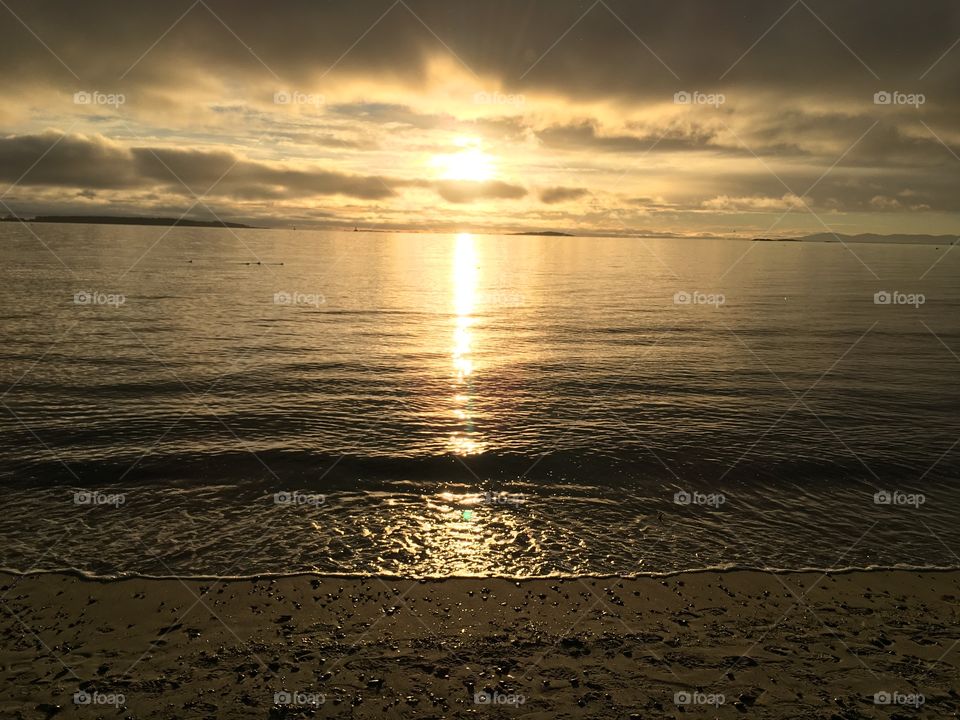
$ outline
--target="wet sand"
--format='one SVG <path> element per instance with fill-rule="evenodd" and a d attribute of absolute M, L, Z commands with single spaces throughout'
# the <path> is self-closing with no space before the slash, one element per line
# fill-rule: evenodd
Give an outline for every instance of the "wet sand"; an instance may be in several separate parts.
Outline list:
<path fill-rule="evenodd" d="M 352 717 L 357 718 L 623 718 L 706 717 L 796 718 L 955 717 L 960 709 L 960 572 L 883 571 L 832 573 L 693 572 L 664 578 L 507 580 L 458 578 L 432 581 L 311 576 L 220 581 L 134 579 L 104 582 L 59 574 L 0 577 L 3 613 L 0 677 L 1 717 L 244 718 Z"/>

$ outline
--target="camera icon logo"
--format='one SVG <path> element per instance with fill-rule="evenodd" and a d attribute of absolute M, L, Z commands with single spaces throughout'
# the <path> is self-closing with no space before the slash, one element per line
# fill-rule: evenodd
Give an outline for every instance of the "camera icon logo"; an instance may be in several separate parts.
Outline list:
<path fill-rule="evenodd" d="M 888 705 L 892 704 L 893 699 L 891 694 L 885 691 L 881 691 L 874 694 L 873 700 L 875 705 Z"/>
<path fill-rule="evenodd" d="M 88 705 L 92 703 L 92 695 L 91 695 L 85 691 L 81 690 L 74 693 L 73 698 L 73 702 L 77 705 Z"/>
<path fill-rule="evenodd" d="M 685 291 L 677 291 L 673 296 L 673 300 L 674 304 L 690 304 L 692 300 L 692 295 Z"/>
<path fill-rule="evenodd" d="M 492 700 L 492 696 L 490 694 L 483 692 L 474 693 L 474 704 L 481 705 L 486 705 L 491 704 Z"/>
<path fill-rule="evenodd" d="M 691 704 L 693 699 L 691 693 L 686 691 L 679 691 L 674 694 L 674 703 L 677 705 L 687 705 Z"/>
<path fill-rule="evenodd" d="M 292 101 L 292 94 L 288 91 L 279 91 L 274 93 L 273 100 L 275 104 L 284 105 L 289 105 Z"/>
<path fill-rule="evenodd" d="M 887 91 L 879 91 L 874 94 L 873 98 L 875 104 L 880 105 L 888 105 L 892 103 L 893 97 L 891 93 Z"/>
<path fill-rule="evenodd" d="M 680 505 L 690 505 L 692 501 L 692 496 L 688 492 L 680 490 L 674 494 L 674 503 Z"/>
<path fill-rule="evenodd" d="M 74 293 L 73 299 L 74 303 L 78 305 L 90 305 L 93 299 L 93 294 L 89 291 L 85 290 L 81 290 Z"/>
<path fill-rule="evenodd" d="M 73 94 L 73 103 L 81 105 L 86 105 L 91 104 L 92 100 L 92 96 L 90 92 L 86 91 L 78 91 Z"/>
<path fill-rule="evenodd" d="M 888 505 L 892 504 L 893 500 L 893 495 L 889 491 L 885 490 L 881 490 L 874 494 L 874 503 L 878 505 Z"/>
<path fill-rule="evenodd" d="M 284 691 L 274 693 L 274 705 L 289 705 L 293 703 L 293 696 L 291 693 Z"/>
<path fill-rule="evenodd" d="M 274 304 L 285 305 L 290 305 L 293 301 L 293 297 L 291 293 L 287 292 L 280 291 L 275 293 L 273 297 Z"/>
<path fill-rule="evenodd" d="M 688 105 L 692 103 L 692 97 L 690 93 L 686 91 L 679 91 L 674 94 L 674 103 L 679 104 Z"/>
<path fill-rule="evenodd" d="M 887 291 L 879 291 L 874 294 L 874 304 L 881 305 L 887 305 L 891 304 L 892 300 L 892 294 Z"/>

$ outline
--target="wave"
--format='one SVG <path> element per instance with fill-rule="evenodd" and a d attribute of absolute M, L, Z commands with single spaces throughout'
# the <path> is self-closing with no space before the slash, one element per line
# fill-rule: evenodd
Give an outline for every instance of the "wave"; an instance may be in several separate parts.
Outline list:
<path fill-rule="evenodd" d="M 688 448 L 669 450 L 659 448 L 645 452 L 620 452 L 615 455 L 599 450 L 545 452 L 541 454 L 485 453 L 465 456 L 453 455 L 408 456 L 319 453 L 305 450 L 274 449 L 145 456 L 125 455 L 102 459 L 40 459 L 0 464 L 0 485 L 11 488 L 141 486 L 161 484 L 169 488 L 224 483 L 233 486 L 277 491 L 292 487 L 318 489 L 362 489 L 395 488 L 398 481 L 429 485 L 459 482 L 468 484 L 524 481 L 533 484 L 572 482 L 597 486 L 620 487 L 642 481 L 689 489 L 709 488 L 718 485 L 776 485 L 860 484 L 877 489 L 881 483 L 915 485 L 922 475 L 925 487 L 960 485 L 957 463 L 946 460 L 931 470 L 909 461 L 869 462 L 869 469 L 856 460 L 842 461 L 809 457 L 744 459 L 731 468 L 731 460 Z"/>
<path fill-rule="evenodd" d="M 902 564 L 825 567 L 808 566 L 793 568 L 766 567 L 737 564 L 727 564 L 663 571 L 647 571 L 624 574 L 610 573 L 587 573 L 573 574 L 557 572 L 543 575 L 515 575 L 507 574 L 403 575 L 383 573 L 315 572 L 307 571 L 273 572 L 244 575 L 174 574 L 151 574 L 128 572 L 100 574 L 76 568 L 28 569 L 0 567 L 0 574 L 22 577 L 45 575 L 67 575 L 94 582 L 117 582 L 140 579 L 154 581 L 197 581 L 220 582 L 267 580 L 302 577 L 318 578 L 379 579 L 386 581 L 435 581 L 466 579 L 500 579 L 518 582 L 557 579 L 569 580 L 588 579 L 630 579 L 674 577 L 705 573 L 754 572 L 779 575 L 808 574 L 812 573 L 835 575 L 856 573 L 909 572 L 960 572 L 960 565 L 918 565 Z"/>

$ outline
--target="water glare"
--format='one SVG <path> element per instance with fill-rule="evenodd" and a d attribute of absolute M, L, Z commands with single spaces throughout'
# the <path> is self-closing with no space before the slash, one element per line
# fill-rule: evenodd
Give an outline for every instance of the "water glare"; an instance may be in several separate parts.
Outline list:
<path fill-rule="evenodd" d="M 459 455 L 469 455 L 483 452 L 483 446 L 474 426 L 472 408 L 474 400 L 472 393 L 473 357 L 473 346 L 474 339 L 472 328 L 476 320 L 474 314 L 476 310 L 479 262 L 473 236 L 467 232 L 456 235 L 453 258 L 452 279 L 452 300 L 454 316 L 454 326 L 452 351 L 454 402 L 453 415 L 461 422 L 460 429 L 452 433 L 449 444 L 452 452 Z"/>

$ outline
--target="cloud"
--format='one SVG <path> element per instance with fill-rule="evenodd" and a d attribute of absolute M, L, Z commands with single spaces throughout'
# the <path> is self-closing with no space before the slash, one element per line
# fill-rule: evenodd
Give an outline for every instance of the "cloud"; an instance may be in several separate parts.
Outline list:
<path fill-rule="evenodd" d="M 208 0 L 195 6 L 91 0 L 78 13 L 73 0 L 7 0 L 9 20 L 0 49 L 5 84 L 0 109 L 0 179 L 19 182 L 18 200 L 49 203 L 118 203 L 118 198 L 172 204 L 216 185 L 211 195 L 227 207 L 290 215 L 314 213 L 313 199 L 344 218 L 383 218 L 395 225 L 430 222 L 413 200 L 443 198 L 432 211 L 452 226 L 460 217 L 481 224 L 486 201 L 501 200 L 509 212 L 489 222 L 542 222 L 537 213 L 562 212 L 576 185 L 590 189 L 591 213 L 576 217 L 622 227 L 621 218 L 718 218 L 795 207 L 801 194 L 812 208 L 890 216 L 899 212 L 920 224 L 917 210 L 958 214 L 955 155 L 960 155 L 960 48 L 952 49 L 960 19 L 956 0 L 925 0 L 922 12 L 903 0 L 811 0 L 793 5 L 758 0 L 639 2 L 612 0 L 589 7 L 578 0 L 494 0 L 451 4 L 446 0 L 410 0 L 394 5 L 296 0 L 270 5 L 252 0 Z M 437 181 L 427 176 L 429 155 L 445 153 L 455 136 L 479 137 L 500 173 L 491 183 Z M 78 89 L 126 95 L 121 108 L 73 104 Z M 678 90 L 725 94 L 721 107 L 673 104 Z M 925 94 L 922 107 L 873 104 L 879 90 Z M 275 104 L 274 93 L 286 90 L 324 98 L 313 105 Z M 58 136 L 43 131 L 51 125 L 72 130 L 31 169 Z M 476 92 L 486 92 L 491 102 L 476 103 Z M 910 199 L 898 194 L 907 185 L 916 193 Z"/>
<path fill-rule="evenodd" d="M 585 188 L 567 187 L 562 187 L 558 186 L 544 189 L 540 192 L 539 197 L 541 201 L 546 204 L 553 204 L 565 202 L 578 199 L 590 193 Z"/>
<path fill-rule="evenodd" d="M 91 138 L 80 135 L 67 136 L 54 130 L 34 135 L 0 137 L 0 179 L 11 183 L 19 181 L 20 186 L 40 185 L 85 188 L 125 188 L 137 186 L 138 180 L 131 154 L 119 144 L 102 137 Z"/>
<path fill-rule="evenodd" d="M 805 207 L 802 199 L 794 193 L 786 193 L 780 197 L 757 196 L 747 197 L 730 197 L 725 195 L 716 197 L 703 202 L 702 206 L 707 209 L 724 212 L 737 211 L 773 211 L 793 209 L 801 209 Z"/>
<path fill-rule="evenodd" d="M 668 202 L 665 198 L 659 197 L 635 197 L 626 199 L 628 204 L 642 207 L 646 211 L 675 211 L 680 208 L 677 204 Z"/>
<path fill-rule="evenodd" d="M 870 206 L 881 211 L 894 211 L 906 209 L 913 211 L 929 210 L 930 206 L 925 203 L 907 202 L 903 199 L 913 195 L 903 192 L 900 197 L 894 197 L 878 195 L 871 198 L 869 202 Z"/>
<path fill-rule="evenodd" d="M 338 195 L 370 200 L 392 197 L 405 181 L 377 176 L 362 176 L 315 168 L 302 168 L 249 160 L 227 150 L 175 149 L 163 147 L 126 147 L 101 136 L 66 135 L 51 131 L 37 135 L 10 136 L 0 139 L 0 180 L 25 186 L 55 186 L 86 189 L 162 188 L 169 192 L 198 195 L 229 196 L 241 198 L 307 198 L 315 196 Z"/>
<path fill-rule="evenodd" d="M 505 199 L 519 199 L 527 196 L 527 190 L 521 186 L 515 185 L 500 181 L 473 181 L 447 180 L 436 183 L 436 190 L 441 197 L 450 203 L 466 203 L 478 200 Z"/>
<path fill-rule="evenodd" d="M 683 150 L 706 149 L 715 136 L 715 132 L 701 127 L 682 128 L 669 126 L 658 132 L 649 131 L 642 134 L 601 134 L 594 122 L 587 121 L 572 124 L 551 126 L 536 132 L 537 136 L 546 146 L 577 150 L 577 149 L 617 153 L 645 153 L 653 151 L 664 152 Z"/>
<path fill-rule="evenodd" d="M 668 101 L 677 90 L 721 91 L 731 99 L 755 90 L 788 90 L 799 96 L 844 94 L 853 88 L 879 90 L 877 77 L 920 77 L 955 40 L 960 8 L 951 0 L 925 0 L 922 13 L 903 0 L 851 0 L 840 5 L 819 0 L 794 5 L 744 0 L 705 5 L 697 0 L 600 3 L 586 11 L 580 0 L 463 2 L 452 12 L 448 0 L 413 0 L 384 8 L 360 3 L 289 0 L 276 6 L 248 0 L 207 0 L 186 11 L 163 3 L 133 5 L 119 0 L 90 0 L 78 14 L 73 0 L 8 0 L 8 5 L 35 34 L 15 22 L 8 27 L 0 51 L 7 82 L 28 87 L 41 82 L 74 85 L 78 79 L 105 90 L 122 76 L 131 98 L 149 88 L 183 89 L 217 76 L 246 82 L 238 87 L 268 83 L 277 88 L 308 88 L 356 78 L 416 87 L 429 82 L 435 57 L 447 58 L 467 75 L 483 79 L 471 92 L 499 88 L 506 94 L 523 94 L 532 103 L 536 95 L 559 95 L 580 101 L 602 98 L 641 102 Z M 958 64 L 947 58 L 925 77 L 923 91 L 954 104 Z"/>

